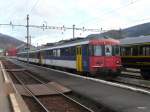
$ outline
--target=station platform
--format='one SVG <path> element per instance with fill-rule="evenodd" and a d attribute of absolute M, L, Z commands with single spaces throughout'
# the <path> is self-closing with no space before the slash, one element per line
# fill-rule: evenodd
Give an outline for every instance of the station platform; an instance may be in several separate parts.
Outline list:
<path fill-rule="evenodd" d="M 28 108 L 20 95 L 13 84 L 12 81 L 5 70 L 3 66 L 1 60 L 0 63 L 0 112 L 30 112 L 30 110 Z"/>
<path fill-rule="evenodd" d="M 150 96 L 149 94 L 145 94 L 137 91 L 133 91 L 128 89 L 120 88 L 122 87 L 117 87 L 102 83 L 84 78 L 80 77 L 72 76 L 74 75 L 69 75 L 70 73 L 61 72 L 56 70 L 48 69 L 50 68 L 40 67 L 35 65 L 23 63 L 19 61 L 15 60 L 10 60 L 14 63 L 20 65 L 26 69 L 28 69 L 47 79 L 52 80 L 65 86 L 76 92 L 93 100 L 117 112 L 150 112 Z"/>
<path fill-rule="evenodd" d="M 6 92 L 6 84 L 4 83 L 4 79 L 3 74 L 1 68 L 0 71 L 0 111 L 3 112 L 12 112 L 11 109 L 10 105 L 9 98 Z"/>

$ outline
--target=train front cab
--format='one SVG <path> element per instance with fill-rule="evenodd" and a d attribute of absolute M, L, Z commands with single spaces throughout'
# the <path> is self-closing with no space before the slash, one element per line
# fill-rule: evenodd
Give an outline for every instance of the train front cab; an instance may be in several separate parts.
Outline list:
<path fill-rule="evenodd" d="M 111 39 L 106 39 L 100 40 L 101 39 L 97 40 L 92 40 L 89 45 L 89 53 L 90 51 L 89 58 L 89 68 L 90 72 L 95 74 L 99 73 L 97 74 L 103 73 L 109 75 L 115 74 L 117 77 L 117 74 L 119 74 L 121 70 L 121 59 L 119 55 L 120 54 L 119 51 L 120 51 L 119 48 L 119 41 Z"/>

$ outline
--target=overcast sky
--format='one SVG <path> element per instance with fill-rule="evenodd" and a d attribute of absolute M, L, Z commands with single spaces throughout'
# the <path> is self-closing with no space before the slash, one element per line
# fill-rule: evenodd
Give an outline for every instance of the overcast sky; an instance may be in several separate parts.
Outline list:
<path fill-rule="evenodd" d="M 127 27 L 143 23 L 148 22 L 150 21 L 150 0 L 0 0 L 0 24 L 5 23 L 9 23 L 11 20 L 13 24 L 26 24 L 26 15 L 29 14 L 30 16 L 30 24 L 41 25 L 46 21 L 48 25 L 53 26 L 61 26 L 72 27 L 73 23 L 74 25 L 75 23 L 76 27 L 95 28 L 103 28 L 103 30 L 126 28 L 128 28 Z M 59 41 L 59 40 L 72 38 L 72 31 L 70 30 L 65 31 L 62 35 L 62 31 L 58 30 L 45 30 L 32 28 L 31 30 L 30 28 L 30 34 L 32 38 L 32 44 L 36 45 L 40 45 L 48 42 L 52 42 Z M 13 27 L 0 26 L 0 33 L 2 33 L 13 36 L 18 39 L 25 41 L 26 31 L 26 29 L 22 27 Z M 86 37 L 85 36 L 92 33 L 97 33 L 95 32 L 88 32 L 76 31 L 75 34 L 76 38 L 78 36 Z"/>

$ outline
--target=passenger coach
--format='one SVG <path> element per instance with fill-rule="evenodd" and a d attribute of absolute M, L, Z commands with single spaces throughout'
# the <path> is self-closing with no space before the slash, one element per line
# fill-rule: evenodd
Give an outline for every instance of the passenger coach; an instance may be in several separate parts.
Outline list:
<path fill-rule="evenodd" d="M 137 68 L 141 70 L 141 74 L 145 79 L 150 78 L 150 36 L 139 36 L 141 37 L 136 37 L 126 38 L 121 40 L 121 49 L 122 63 L 124 67 Z"/>
<path fill-rule="evenodd" d="M 52 46 L 48 48 L 43 49 L 34 51 L 30 51 L 29 57 L 30 55 L 29 61 L 33 63 L 44 65 L 49 65 L 54 67 L 58 67 L 76 70 L 78 72 L 84 72 L 94 74 L 103 72 L 108 73 L 116 73 L 120 72 L 121 63 L 121 59 L 119 55 L 120 54 L 119 51 L 120 51 L 119 46 L 119 42 L 118 40 L 110 39 L 94 39 L 90 40 L 84 39 L 78 39 L 80 40 L 76 40 L 69 42 L 65 42 L 62 44 L 59 43 L 54 46 Z M 19 60 L 26 61 L 27 61 L 27 54 L 26 52 L 22 52 L 17 54 Z"/>

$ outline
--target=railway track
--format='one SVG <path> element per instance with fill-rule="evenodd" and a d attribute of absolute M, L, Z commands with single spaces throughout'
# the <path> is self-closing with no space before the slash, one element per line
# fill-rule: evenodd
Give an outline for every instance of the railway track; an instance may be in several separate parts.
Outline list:
<path fill-rule="evenodd" d="M 120 74 L 121 75 L 116 78 L 112 80 L 115 82 L 125 84 L 141 88 L 145 89 L 150 90 L 150 80 L 149 79 L 145 79 L 140 75 L 140 71 L 134 71 L 133 69 L 133 71 L 129 69 L 128 71 L 128 69 L 124 71 Z"/>
<path fill-rule="evenodd" d="M 131 78 L 137 79 L 146 80 L 141 76 L 136 74 L 140 74 L 135 72 L 134 73 L 130 72 L 126 71 L 128 72 L 122 72 L 120 76 L 120 77 Z"/>
<path fill-rule="evenodd" d="M 96 79 L 97 78 L 93 79 L 95 78 L 88 78 L 87 76 L 87 79 L 92 80 L 99 82 L 105 83 L 106 84 L 107 83 L 110 85 L 111 82 L 114 82 L 114 86 L 123 88 L 130 89 L 134 91 L 139 92 L 146 94 L 150 94 L 149 89 L 150 91 L 150 87 L 143 87 L 145 86 L 141 84 L 140 86 L 128 83 L 124 82 L 116 81 L 110 81 L 108 82 L 107 80 L 106 83 L 104 82 L 106 81 L 101 81 Z M 65 73 L 69 75 L 71 73 Z M 109 111 L 103 111 L 105 112 L 109 112 Z M 35 76 L 34 73 L 33 76 Z M 110 112 L 113 112 L 111 110 Z M 130 78 L 133 79 L 135 78 Z M 134 79 L 137 80 L 139 79 Z M 39 68 L 41 68 L 40 66 Z M 54 71 L 56 71 L 55 69 Z M 37 73 L 36 71 L 35 73 Z M 72 75 L 74 75 L 73 73 Z M 83 77 L 85 77 L 84 75 Z M 83 102 L 82 104 L 84 104 Z M 96 110 L 95 112 L 97 112 Z M 135 87 L 137 88 L 134 88 Z"/>
<path fill-rule="evenodd" d="M 129 86 L 141 88 L 139 89 L 143 89 L 150 90 L 150 81 L 148 80 L 143 79 L 143 77 L 139 75 L 139 72 L 141 71 L 134 71 L 130 73 L 127 71 L 129 70 L 126 71 L 121 74 L 117 78 L 113 79 L 108 79 L 108 80 L 102 77 L 93 77 L 92 75 L 92 78 L 100 79 L 110 81 L 121 84 L 125 84 Z"/>
<path fill-rule="evenodd" d="M 23 87 L 28 93 L 28 94 L 32 96 L 32 97 L 37 103 L 37 105 L 38 103 L 41 108 L 40 109 L 41 112 L 50 112 L 38 98 L 39 97 L 35 97 L 37 96 L 33 93 L 32 92 L 24 83 L 19 77 L 12 72 L 11 74 L 15 77 L 15 78 Z M 39 108 L 39 107 L 38 106 L 38 108 Z"/>
<path fill-rule="evenodd" d="M 33 109 L 33 112 L 38 112 L 34 110 L 40 110 L 39 112 L 48 112 L 57 110 L 56 108 L 60 108 L 58 107 L 57 107 L 53 110 L 52 109 L 48 104 L 47 106 L 48 102 L 50 105 L 50 102 L 46 100 L 49 99 L 48 96 L 45 96 L 45 99 L 44 96 L 40 97 L 35 95 L 32 91 L 27 85 L 32 84 L 41 84 L 48 88 L 50 87 L 47 85 L 47 81 L 43 79 L 36 76 L 35 75 L 33 72 L 27 70 L 23 70 L 22 68 L 9 62 L 5 61 L 3 63 L 5 67 L 9 73 L 14 83 L 22 85 L 23 88 L 27 91 L 30 96 L 30 98 L 28 97 L 23 97 L 28 104 L 29 102 L 29 108 L 30 106 L 32 111 L 32 108 L 36 108 L 30 105 L 37 105 L 35 106 L 39 108 L 37 109 Z M 64 93 L 63 93 L 54 86 L 52 86 L 52 88 L 59 96 L 60 97 L 61 95 L 61 99 L 62 99 L 68 102 L 67 108 L 69 107 L 69 109 L 64 109 L 64 112 L 68 111 L 71 112 L 94 112 L 96 111 L 90 108 L 85 105 L 84 105 L 75 99 Z M 21 71 L 17 70 L 17 67 L 19 67 L 19 69 L 22 69 Z M 32 98 L 32 102 L 35 102 L 31 104 L 30 104 L 31 102 L 31 96 Z M 61 102 L 63 102 L 62 100 Z M 56 106 L 56 104 L 54 105 Z M 63 106 L 62 108 L 64 108 Z M 63 112 L 62 110 L 61 112 Z M 12 70 L 13 69 L 15 70 Z"/>
<path fill-rule="evenodd" d="M 127 77 L 126 75 L 125 77 L 123 76 L 124 77 L 120 76 L 116 78 L 111 81 L 122 84 L 125 84 L 131 86 L 137 87 L 143 89 L 150 90 L 150 81 L 149 80 L 145 80 L 142 78 L 136 78 L 133 76 L 134 77 L 131 76 Z"/>

